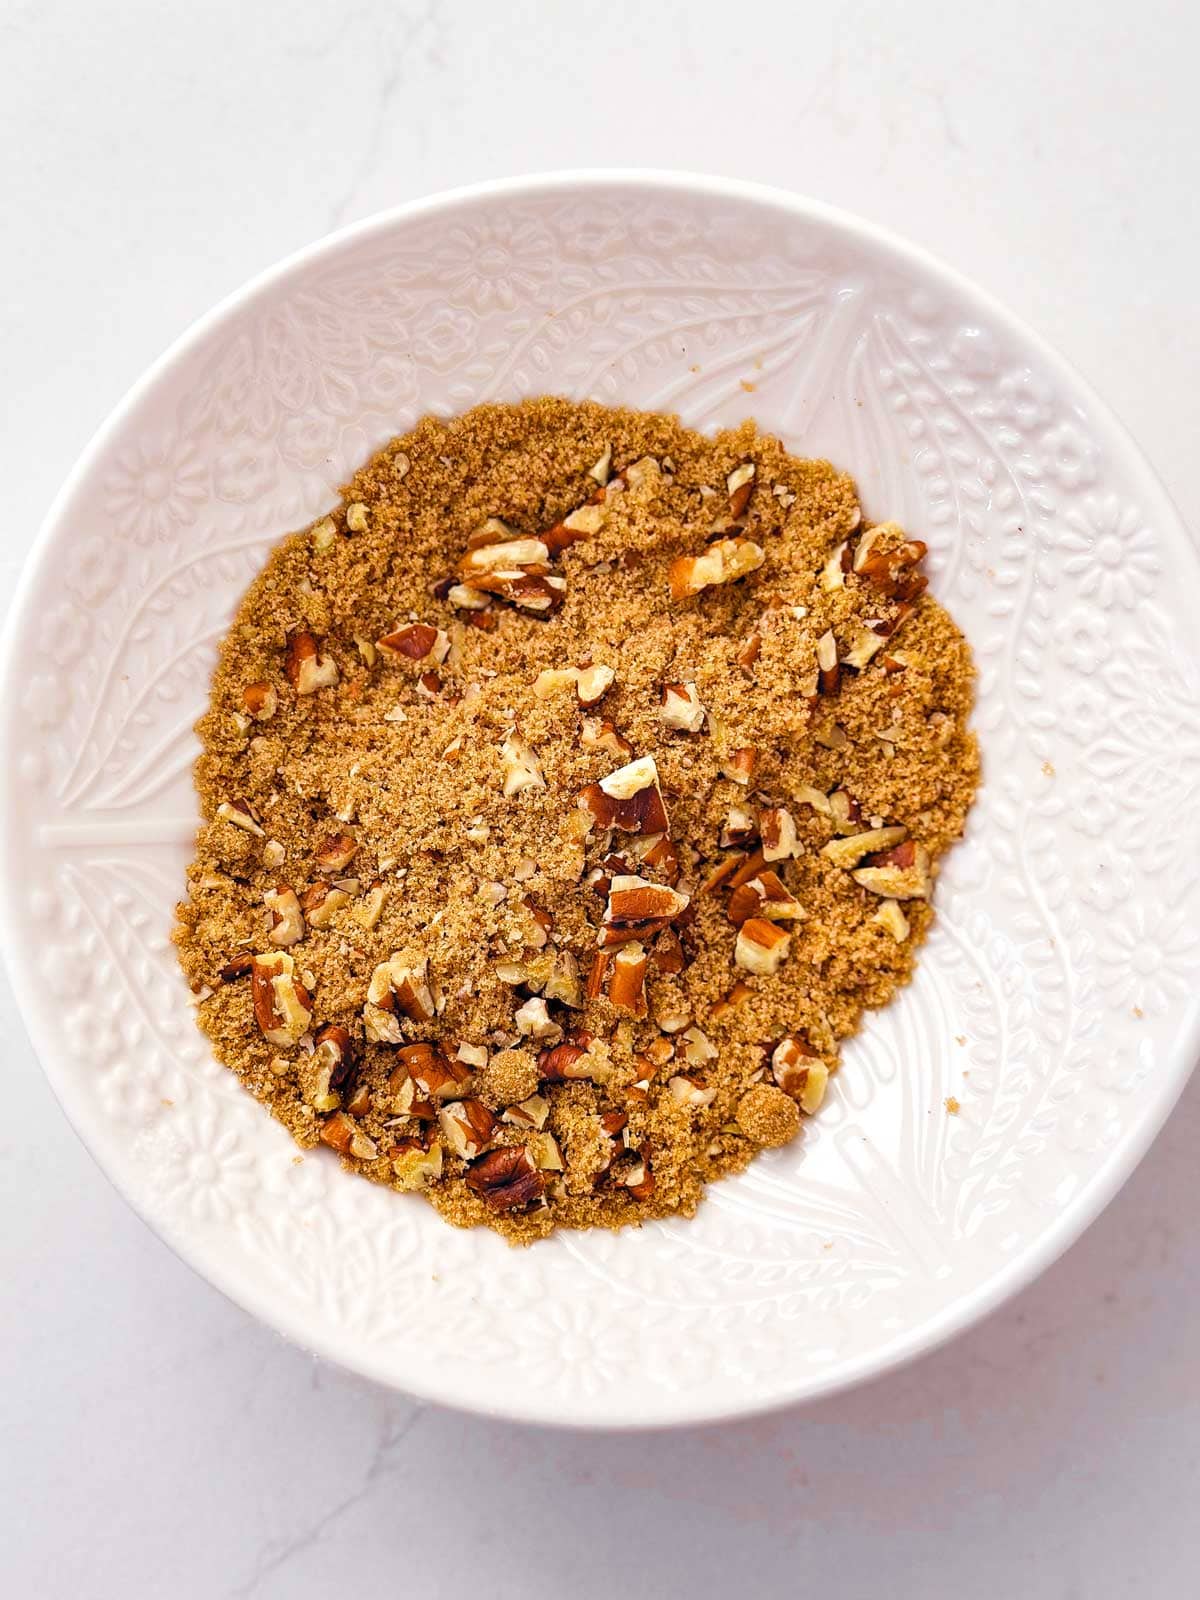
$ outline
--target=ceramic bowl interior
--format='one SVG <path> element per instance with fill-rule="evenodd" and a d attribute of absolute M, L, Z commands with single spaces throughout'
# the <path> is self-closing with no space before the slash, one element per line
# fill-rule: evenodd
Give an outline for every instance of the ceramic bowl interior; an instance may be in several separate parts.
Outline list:
<path fill-rule="evenodd" d="M 1056 355 L 980 292 L 920 253 L 854 220 L 792 197 L 713 179 L 599 174 L 538 178 L 440 197 L 370 221 L 296 256 L 209 315 L 154 368 L 100 433 L 57 502 L 31 560 L 8 633 L 2 718 L 3 935 L 31 1035 L 65 1108 L 104 1169 L 156 1231 L 215 1285 L 294 1340 L 386 1383 L 464 1407 L 541 1421 L 602 1426 L 719 1418 L 825 1393 L 928 1348 L 1011 1294 L 1071 1241 L 1127 1175 L 1176 1098 L 1197 1051 L 1197 867 L 1179 847 L 1200 825 L 1200 680 L 1195 653 L 1198 558 L 1152 472 L 1110 413 Z M 299 1161 L 287 1135 L 211 1060 L 167 941 L 197 813 L 189 774 L 217 640 L 274 539 L 319 514 L 365 455 L 421 416 L 544 391 L 675 412 L 705 430 L 753 416 L 800 453 L 825 455 L 856 475 L 868 514 L 896 518 L 929 543 L 932 586 L 968 632 L 978 659 L 985 783 L 970 829 L 939 884 L 939 919 L 912 986 L 848 1047 L 828 1104 L 801 1140 L 713 1189 L 697 1217 L 616 1234 L 566 1235 L 518 1252 L 490 1233 L 453 1231 L 418 1199 L 381 1191 L 343 1173 L 326 1151 Z"/>

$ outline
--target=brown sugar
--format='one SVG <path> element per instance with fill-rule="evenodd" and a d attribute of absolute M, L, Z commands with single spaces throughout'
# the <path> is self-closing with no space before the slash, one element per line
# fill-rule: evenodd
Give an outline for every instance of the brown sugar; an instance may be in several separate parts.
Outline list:
<path fill-rule="evenodd" d="M 784 1146 L 800 1131 L 801 1117 L 798 1102 L 774 1084 L 759 1083 L 752 1086 L 742 1097 L 737 1106 L 737 1124 L 742 1133 L 755 1144 L 767 1148 Z"/>
<path fill-rule="evenodd" d="M 910 978 L 941 856 L 960 834 L 978 781 L 969 648 L 919 572 L 924 546 L 893 525 L 865 526 L 851 479 L 824 462 L 797 459 L 749 424 L 707 439 L 666 417 L 548 398 L 425 421 L 362 467 L 336 512 L 280 543 L 243 599 L 221 651 L 195 775 L 204 815 L 174 938 L 214 1052 L 306 1147 L 322 1141 L 373 1181 L 423 1192 L 448 1220 L 531 1240 L 558 1226 L 620 1225 L 695 1210 L 706 1184 L 795 1135 L 818 1107 L 842 1040 Z"/>

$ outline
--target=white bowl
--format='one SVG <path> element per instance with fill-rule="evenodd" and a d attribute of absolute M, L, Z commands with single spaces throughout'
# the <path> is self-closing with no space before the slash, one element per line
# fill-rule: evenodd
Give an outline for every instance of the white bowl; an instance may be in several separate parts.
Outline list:
<path fill-rule="evenodd" d="M 142 380 L 84 454 L 37 540 L 7 632 L 0 746 L 4 942 L 29 1031 L 64 1107 L 103 1169 L 157 1232 L 214 1285 L 292 1339 L 362 1373 L 421 1396 L 510 1417 L 597 1427 L 719 1419 L 830 1392 L 930 1348 L 1022 1287 L 1080 1233 L 1129 1174 L 1178 1096 L 1197 1052 L 1200 563 L 1155 475 L 1108 410 L 1044 343 L 949 269 L 865 223 L 798 198 L 720 179 L 591 172 L 488 185 L 404 207 L 313 246 L 251 284 L 199 323 Z M 423 414 L 548 391 L 677 412 L 704 429 L 752 415 L 801 453 L 826 455 L 856 475 L 869 514 L 897 518 L 930 543 L 933 589 L 965 627 L 977 653 L 986 787 L 938 890 L 938 922 L 913 985 L 848 1047 L 829 1102 L 801 1141 L 712 1189 L 698 1216 L 616 1234 L 564 1235 L 525 1251 L 444 1225 L 426 1205 L 343 1174 L 328 1151 L 306 1156 L 208 1055 L 167 940 L 197 811 L 189 773 L 217 639 L 273 540 L 318 514 L 365 455 Z"/>

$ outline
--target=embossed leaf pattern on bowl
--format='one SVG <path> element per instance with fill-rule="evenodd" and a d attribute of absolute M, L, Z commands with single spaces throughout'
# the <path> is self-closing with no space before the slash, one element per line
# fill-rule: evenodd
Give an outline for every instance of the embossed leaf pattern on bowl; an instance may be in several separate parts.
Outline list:
<path fill-rule="evenodd" d="M 17 964 L 41 1051 L 73 1116 L 143 1212 L 218 1284 L 295 1336 L 402 1387 L 520 1414 L 597 1421 L 709 1414 L 820 1390 L 984 1298 L 1007 1264 L 1033 1254 L 1169 1100 L 1196 1002 L 1198 865 L 1180 845 L 1200 827 L 1200 684 L 1194 656 L 1196 557 L 1138 456 L 1070 375 L 982 300 L 926 262 L 803 206 L 673 184 L 547 185 L 395 217 L 318 251 L 212 320 L 119 417 L 56 518 L 15 628 L 21 675 L 8 694 L 10 906 L 37 935 Z M 328 1152 L 298 1153 L 201 1046 L 167 940 L 196 810 L 188 772 L 216 642 L 272 539 L 320 513 L 362 457 L 421 415 L 546 391 L 674 410 L 704 429 L 754 416 L 804 453 L 824 453 L 856 473 L 868 514 L 897 516 L 930 544 L 934 583 L 976 648 L 986 788 L 939 888 L 939 920 L 911 989 L 849 1046 L 829 1104 L 796 1147 L 769 1154 L 712 1193 L 697 1216 L 621 1235 L 566 1236 L 524 1253 L 448 1228 L 417 1200 L 376 1191 L 342 1173 Z"/>

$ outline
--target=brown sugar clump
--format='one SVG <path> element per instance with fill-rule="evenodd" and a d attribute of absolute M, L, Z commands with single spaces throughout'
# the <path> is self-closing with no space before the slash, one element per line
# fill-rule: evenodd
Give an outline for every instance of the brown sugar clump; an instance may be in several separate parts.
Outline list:
<path fill-rule="evenodd" d="M 336 511 L 279 544 L 244 597 L 220 652 L 195 775 L 204 816 L 174 939 L 215 1054 L 306 1148 L 322 1142 L 365 1178 L 425 1196 L 453 1224 L 489 1226 L 522 1243 L 561 1227 L 618 1226 L 695 1210 L 707 1185 L 795 1134 L 820 1105 L 843 1039 L 911 977 L 944 853 L 960 835 L 977 785 L 970 650 L 921 573 L 925 546 L 894 524 L 864 525 L 852 480 L 824 462 L 799 460 L 751 424 L 707 439 L 667 417 L 546 398 L 424 421 L 363 465 Z"/>
<path fill-rule="evenodd" d="M 527 1100 L 537 1093 L 539 1081 L 537 1061 L 528 1050 L 504 1049 L 492 1054 L 480 1075 L 480 1097 L 491 1107 L 511 1106 Z"/>
<path fill-rule="evenodd" d="M 769 1148 L 779 1147 L 791 1141 L 801 1129 L 800 1106 L 781 1089 L 762 1082 L 748 1090 L 738 1102 L 736 1120 L 743 1133 L 756 1144 Z"/>

